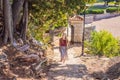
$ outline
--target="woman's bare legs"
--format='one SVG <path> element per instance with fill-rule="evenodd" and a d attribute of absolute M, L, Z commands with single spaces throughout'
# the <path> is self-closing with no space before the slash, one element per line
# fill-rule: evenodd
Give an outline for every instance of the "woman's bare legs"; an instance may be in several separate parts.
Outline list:
<path fill-rule="evenodd" d="M 63 62 L 63 59 L 62 56 L 60 62 Z"/>
<path fill-rule="evenodd" d="M 68 61 L 68 57 L 67 52 L 64 56 L 63 61 L 64 64 L 67 59 Z"/>

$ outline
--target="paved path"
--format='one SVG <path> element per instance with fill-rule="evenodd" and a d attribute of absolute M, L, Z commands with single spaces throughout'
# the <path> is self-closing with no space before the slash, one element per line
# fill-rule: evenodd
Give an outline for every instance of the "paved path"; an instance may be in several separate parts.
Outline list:
<path fill-rule="evenodd" d="M 98 31 L 102 30 L 106 30 L 112 33 L 115 37 L 119 37 L 120 39 L 120 16 L 115 17 L 106 19 L 104 19 L 97 21 L 93 22 L 93 25 L 97 26 L 96 27 L 97 32 Z"/>

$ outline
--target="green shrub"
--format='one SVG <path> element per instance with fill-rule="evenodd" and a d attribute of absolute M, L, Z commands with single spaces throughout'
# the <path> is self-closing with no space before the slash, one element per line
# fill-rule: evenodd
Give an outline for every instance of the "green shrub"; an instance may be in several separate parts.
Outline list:
<path fill-rule="evenodd" d="M 86 41 L 86 46 L 88 49 L 90 53 L 97 55 L 111 57 L 120 55 L 119 52 L 119 48 L 118 43 L 119 45 L 118 41 L 119 43 L 118 39 L 114 38 L 111 33 L 110 33 L 106 31 L 101 31 L 99 32 L 93 32 L 91 36 L 91 41 L 87 42 Z"/>
<path fill-rule="evenodd" d="M 103 14 L 104 12 L 105 11 L 101 9 L 98 9 L 94 10 L 88 10 L 87 9 L 86 14 Z"/>
<path fill-rule="evenodd" d="M 110 7 L 106 9 L 106 12 L 111 13 L 115 12 L 120 11 L 117 7 Z"/>
<path fill-rule="evenodd" d="M 96 2 L 103 2 L 105 0 L 96 0 Z"/>

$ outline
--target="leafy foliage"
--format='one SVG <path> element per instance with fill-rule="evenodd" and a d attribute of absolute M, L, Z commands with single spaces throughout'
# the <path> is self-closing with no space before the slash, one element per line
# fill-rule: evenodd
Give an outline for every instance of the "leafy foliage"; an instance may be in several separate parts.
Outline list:
<path fill-rule="evenodd" d="M 120 0 L 103 0 L 106 4 L 107 2 L 107 6 L 109 2 L 110 4 L 111 2 L 115 4 L 115 5 L 119 5 L 120 4 Z"/>
<path fill-rule="evenodd" d="M 91 41 L 90 42 L 86 42 L 86 46 L 90 51 L 90 53 L 97 55 L 105 56 L 109 57 L 116 56 L 120 55 L 119 52 L 118 39 L 114 38 L 111 33 L 110 33 L 106 31 L 102 31 L 98 32 L 93 32 L 91 37 Z"/>
<path fill-rule="evenodd" d="M 108 3 L 111 2 L 116 1 L 114 0 L 103 0 L 103 1 Z"/>
<path fill-rule="evenodd" d="M 68 16 L 70 16 L 74 14 L 79 14 L 83 9 L 84 11 L 85 5 L 85 4 L 95 2 L 95 0 L 30 0 L 29 3 L 29 14 L 30 12 L 29 16 L 30 14 L 29 21 L 30 19 L 29 24 L 29 31 L 32 32 L 32 36 L 36 38 L 36 39 L 40 41 L 41 40 L 43 40 L 43 36 L 46 32 L 47 31 L 51 30 L 49 29 L 54 29 L 54 28 L 63 26 L 63 27 L 67 26 L 67 20 Z"/>

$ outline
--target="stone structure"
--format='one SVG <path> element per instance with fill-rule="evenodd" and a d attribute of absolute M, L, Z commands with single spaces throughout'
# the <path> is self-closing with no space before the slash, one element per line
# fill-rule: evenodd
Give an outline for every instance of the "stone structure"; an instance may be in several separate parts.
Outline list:
<path fill-rule="evenodd" d="M 91 36 L 91 32 L 95 31 L 95 26 L 91 24 L 85 24 L 85 33 L 84 37 L 85 35 L 84 39 L 86 40 L 90 40 Z"/>
<path fill-rule="evenodd" d="M 75 42 L 82 42 L 83 26 L 84 19 L 83 18 L 83 17 L 77 15 L 71 18 L 69 18 L 69 28 L 71 29 L 68 29 L 68 33 L 69 31 L 68 35 L 71 39 L 69 40 L 74 43 Z"/>

